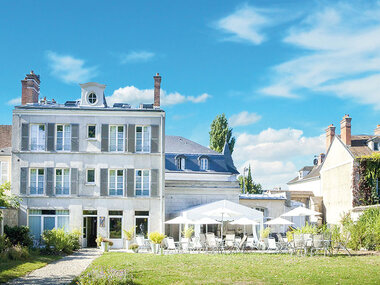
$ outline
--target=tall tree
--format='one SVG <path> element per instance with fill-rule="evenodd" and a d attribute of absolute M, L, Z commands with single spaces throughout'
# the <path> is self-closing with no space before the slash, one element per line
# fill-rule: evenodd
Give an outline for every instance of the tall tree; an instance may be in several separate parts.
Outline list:
<path fill-rule="evenodd" d="M 227 140 L 231 154 L 233 153 L 235 142 L 235 137 L 232 136 L 232 128 L 229 128 L 228 123 L 228 121 L 224 113 L 220 115 L 217 115 L 216 117 L 211 124 L 211 131 L 209 132 L 210 136 L 210 148 L 216 151 L 221 153 L 225 144 L 226 140 Z"/>
<path fill-rule="evenodd" d="M 245 183 L 243 183 L 243 176 L 241 174 L 238 178 L 240 186 L 242 190 L 242 193 L 255 194 L 261 194 L 262 192 L 262 185 L 259 183 L 255 183 L 252 178 L 252 174 L 251 167 L 249 164 L 248 172 L 247 176 L 245 177 Z M 243 187 L 245 186 L 245 191 L 244 191 Z"/>

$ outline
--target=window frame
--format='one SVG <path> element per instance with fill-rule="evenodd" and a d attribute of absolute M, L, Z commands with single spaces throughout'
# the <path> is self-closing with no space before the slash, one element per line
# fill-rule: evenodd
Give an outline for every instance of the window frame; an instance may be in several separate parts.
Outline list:
<path fill-rule="evenodd" d="M 86 131 L 87 129 L 87 133 L 86 136 L 87 140 L 97 140 L 97 125 L 95 124 L 87 124 Z M 95 136 L 93 138 L 89 137 L 89 127 L 91 126 L 95 127 Z"/>
<path fill-rule="evenodd" d="M 134 188 L 135 188 L 134 191 L 135 197 L 150 197 L 151 195 L 151 169 L 135 169 L 134 177 L 135 175 Z M 144 183 L 143 185 L 144 179 L 143 171 L 148 171 L 149 176 L 149 180 L 148 184 L 149 188 L 148 191 L 148 195 L 143 195 L 144 187 Z M 138 191 L 141 191 L 142 194 L 140 195 L 137 194 L 137 177 L 138 177 L 136 172 L 138 171 L 142 171 L 141 182 L 141 189 Z"/>
<path fill-rule="evenodd" d="M 121 125 L 119 124 L 117 125 L 109 125 L 109 133 L 108 137 L 109 141 L 109 145 L 108 148 L 109 152 L 119 152 L 117 153 L 125 152 L 125 134 L 126 130 L 125 125 Z M 111 127 L 116 127 L 116 150 L 111 150 Z M 123 137 L 122 150 L 118 150 L 118 127 L 123 127 Z"/>
<path fill-rule="evenodd" d="M 150 211 L 146 211 L 149 213 L 148 215 L 136 215 L 136 211 L 135 210 L 134 221 L 134 229 L 135 229 L 134 233 L 136 237 L 137 235 L 136 231 L 137 227 L 136 219 L 147 219 L 147 236 L 149 236 L 150 231 Z"/>
<path fill-rule="evenodd" d="M 200 160 L 200 170 L 205 171 L 209 170 L 209 159 L 206 157 L 201 157 Z M 205 164 L 205 168 L 202 167 L 202 161 L 203 161 L 207 162 Z"/>
<path fill-rule="evenodd" d="M 45 190 L 46 185 L 45 181 L 46 175 L 45 169 L 43 168 L 33 167 L 35 168 L 29 168 L 29 174 L 28 183 L 29 193 L 27 193 L 31 196 L 44 196 L 45 194 Z M 32 170 L 36 170 L 37 171 L 36 178 L 36 191 L 37 193 L 31 193 L 31 174 Z M 38 172 L 39 170 L 43 170 L 44 174 L 43 175 L 43 181 L 42 193 L 38 193 L 38 175 L 39 176 Z"/>
<path fill-rule="evenodd" d="M 112 168 L 108 170 L 108 196 L 114 197 L 123 197 L 125 192 L 125 170 L 120 168 Z M 120 195 L 117 194 L 117 189 L 118 191 L 117 184 L 117 177 L 118 177 L 117 173 L 120 169 L 123 173 L 123 184 L 122 182 L 123 187 L 122 190 L 122 194 Z M 111 177 L 111 171 L 115 171 L 115 188 L 116 194 L 112 195 L 110 194 L 111 188 L 110 189 Z"/>
<path fill-rule="evenodd" d="M 180 156 L 176 158 L 176 161 L 177 169 L 180 170 L 184 171 L 186 168 L 186 158 L 184 156 Z"/>
<path fill-rule="evenodd" d="M 10 163 L 6 161 L 0 161 L 0 180 L 1 184 L 3 184 L 7 182 L 9 182 L 10 178 L 9 180 L 9 167 Z M 6 176 L 7 177 L 5 181 L 3 180 L 3 176 Z M 3 171 L 6 170 L 6 174 L 3 174 Z"/>
<path fill-rule="evenodd" d="M 54 228 L 57 229 L 58 223 L 58 217 L 69 217 L 68 229 L 65 229 L 66 232 L 70 232 L 70 210 L 68 209 L 63 209 L 63 211 L 67 211 L 69 213 L 67 214 L 57 214 L 57 210 L 55 210 L 55 214 L 42 214 L 42 210 L 41 209 L 41 214 L 38 214 L 30 213 L 30 210 L 37 210 L 35 209 L 28 209 L 27 218 L 27 224 L 29 228 L 30 220 L 28 219 L 32 216 L 33 217 L 40 217 L 41 228 L 41 236 L 42 234 L 44 230 L 44 218 L 47 217 L 54 217 L 55 219 L 55 223 Z M 42 236 L 35 238 L 37 239 L 41 239 L 41 237 Z M 58 211 L 62 211 L 60 210 L 58 210 Z"/>
<path fill-rule="evenodd" d="M 87 98 L 87 103 L 90 105 L 96 105 L 98 102 L 98 95 L 93 91 L 92 91 L 88 93 Z M 90 102 L 90 97 L 91 95 L 95 95 L 95 102 L 93 103 Z"/>
<path fill-rule="evenodd" d="M 72 148 L 71 140 L 72 136 L 72 128 L 71 124 L 64 124 L 58 123 L 60 124 L 55 124 L 55 150 L 58 152 L 70 152 Z M 57 148 L 58 134 L 58 126 L 62 126 L 63 127 L 62 136 L 62 150 L 58 150 Z M 69 126 L 70 130 L 70 136 L 69 138 L 70 146 L 68 150 L 64 149 L 65 145 L 65 141 L 66 137 L 65 132 L 65 126 Z"/>
<path fill-rule="evenodd" d="M 54 168 L 54 192 L 56 196 L 70 196 L 71 194 L 71 169 L 69 168 Z M 62 186 L 62 194 L 58 194 L 57 191 L 57 170 L 62 170 L 62 182 L 61 180 Z M 69 170 L 69 175 L 68 173 L 69 179 L 68 178 L 69 189 L 69 193 L 67 194 L 63 193 L 64 189 L 64 170 Z"/>
<path fill-rule="evenodd" d="M 29 147 L 30 151 L 34 152 L 45 151 L 46 151 L 47 138 L 46 137 L 46 124 L 40 123 L 32 123 L 34 124 L 30 124 L 29 131 Z M 32 127 L 35 126 L 43 126 L 44 128 L 44 140 L 43 149 L 38 149 L 38 147 L 40 144 L 39 139 L 40 139 L 38 134 L 40 133 L 38 131 L 37 135 L 37 139 L 36 148 L 34 151 L 32 148 Z"/>
<path fill-rule="evenodd" d="M 86 183 L 84 184 L 89 185 L 96 185 L 96 169 L 94 168 L 86 168 Z M 94 172 L 94 182 L 89 182 L 88 179 L 88 172 L 89 170 L 93 170 Z"/>
<path fill-rule="evenodd" d="M 151 125 L 136 125 L 135 128 L 135 152 L 138 153 L 151 153 Z M 141 145 L 141 151 L 138 151 L 137 148 L 137 128 L 140 127 L 142 128 L 142 132 L 141 140 L 142 144 Z M 145 142 L 144 136 L 145 138 L 144 131 L 144 127 L 148 127 L 149 138 L 148 142 L 149 148 L 147 151 L 144 151 L 144 140 Z"/>

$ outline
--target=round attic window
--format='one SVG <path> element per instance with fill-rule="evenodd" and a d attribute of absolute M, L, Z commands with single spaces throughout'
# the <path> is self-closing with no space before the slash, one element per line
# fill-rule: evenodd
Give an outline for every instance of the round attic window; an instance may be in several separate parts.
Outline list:
<path fill-rule="evenodd" d="M 97 97 L 95 93 L 90 93 L 88 96 L 88 103 L 93 105 L 94 104 L 97 102 Z"/>

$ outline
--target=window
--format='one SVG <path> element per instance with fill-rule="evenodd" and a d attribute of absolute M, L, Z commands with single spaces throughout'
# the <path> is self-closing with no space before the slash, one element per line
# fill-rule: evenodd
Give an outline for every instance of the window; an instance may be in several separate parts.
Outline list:
<path fill-rule="evenodd" d="M 90 93 L 88 96 L 88 100 L 89 104 L 93 105 L 94 104 L 97 102 L 97 97 L 95 93 Z"/>
<path fill-rule="evenodd" d="M 124 151 L 124 126 L 110 126 L 110 151 Z"/>
<path fill-rule="evenodd" d="M 41 124 L 39 125 L 31 125 L 31 136 L 30 134 L 31 140 L 30 138 L 31 150 L 34 151 L 45 150 L 45 138 L 46 140 L 45 133 L 45 125 Z"/>
<path fill-rule="evenodd" d="M 70 193 L 70 170 L 66 168 L 67 169 L 56 169 L 55 172 L 55 183 L 56 195 L 69 195 Z"/>
<path fill-rule="evenodd" d="M 121 239 L 122 237 L 122 211 L 109 211 L 109 237 L 115 239 Z"/>
<path fill-rule="evenodd" d="M 122 170 L 109 170 L 109 194 L 110 196 L 114 196 L 116 195 L 121 196 L 123 195 L 124 181 L 124 171 Z"/>
<path fill-rule="evenodd" d="M 208 170 L 208 159 L 206 158 L 201 158 L 200 162 L 200 166 L 201 170 Z"/>
<path fill-rule="evenodd" d="M 9 171 L 8 169 L 9 165 L 8 162 L 2 161 L 0 164 L 0 172 L 1 178 L 0 176 L 1 180 L 0 183 L 2 184 L 8 181 L 9 181 L 8 175 Z"/>
<path fill-rule="evenodd" d="M 42 232 L 46 230 L 50 230 L 54 228 L 63 228 L 67 233 L 69 230 L 69 210 L 38 210 L 30 209 L 29 212 L 29 223 L 28 223 L 32 237 L 36 240 L 40 239 Z"/>
<path fill-rule="evenodd" d="M 136 211 L 135 214 L 135 223 L 136 235 L 147 237 L 148 233 L 148 225 L 149 215 L 149 211 Z"/>
<path fill-rule="evenodd" d="M 44 170 L 43 168 L 40 168 L 36 169 L 30 169 L 30 194 L 33 195 L 40 195 L 44 194 Z"/>
<path fill-rule="evenodd" d="M 374 142 L 374 151 L 379 151 L 379 143 L 378 142 Z"/>
<path fill-rule="evenodd" d="M 86 183 L 89 184 L 95 184 L 95 169 L 87 169 L 86 176 Z"/>
<path fill-rule="evenodd" d="M 150 145 L 151 127 L 149 126 L 136 126 L 136 152 L 150 152 Z"/>
<path fill-rule="evenodd" d="M 87 138 L 90 139 L 95 139 L 96 137 L 96 125 L 88 125 L 87 128 Z"/>
<path fill-rule="evenodd" d="M 183 170 L 185 170 L 185 159 L 184 157 L 181 157 L 177 158 L 177 165 L 178 169 Z"/>
<path fill-rule="evenodd" d="M 59 151 L 70 151 L 71 149 L 71 125 L 67 124 L 63 125 L 63 124 L 59 125 L 56 125 L 56 150 Z"/>
<path fill-rule="evenodd" d="M 136 170 L 135 176 L 136 178 L 135 184 L 136 186 L 136 196 L 149 196 L 150 190 L 150 171 L 148 170 Z"/>

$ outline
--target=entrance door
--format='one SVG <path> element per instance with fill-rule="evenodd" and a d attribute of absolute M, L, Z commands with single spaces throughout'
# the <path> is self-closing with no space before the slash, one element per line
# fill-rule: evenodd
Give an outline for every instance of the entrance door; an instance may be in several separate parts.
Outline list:
<path fill-rule="evenodd" d="M 86 225 L 87 227 L 87 247 L 95 247 L 97 246 L 96 242 L 97 234 L 97 218 L 95 217 L 87 217 Z"/>

